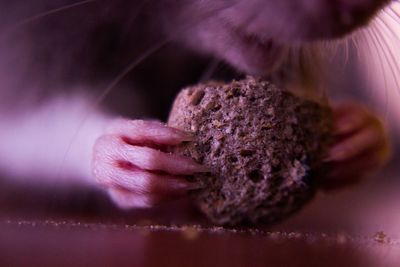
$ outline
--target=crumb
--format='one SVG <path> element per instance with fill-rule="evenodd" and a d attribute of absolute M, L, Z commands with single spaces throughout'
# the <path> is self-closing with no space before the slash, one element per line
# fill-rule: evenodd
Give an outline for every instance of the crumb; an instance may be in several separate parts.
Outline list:
<path fill-rule="evenodd" d="M 389 241 L 389 239 L 386 234 L 382 231 L 377 231 L 379 232 L 376 232 L 374 236 L 374 240 L 379 243 L 388 243 Z"/>
<path fill-rule="evenodd" d="M 200 234 L 200 231 L 194 227 L 190 226 L 183 226 L 182 229 L 182 234 L 185 239 L 190 241 L 194 240 L 198 238 Z"/>
<path fill-rule="evenodd" d="M 340 233 L 337 234 L 336 239 L 337 243 L 340 244 L 344 244 L 346 243 L 348 239 L 345 233 L 340 232 Z"/>

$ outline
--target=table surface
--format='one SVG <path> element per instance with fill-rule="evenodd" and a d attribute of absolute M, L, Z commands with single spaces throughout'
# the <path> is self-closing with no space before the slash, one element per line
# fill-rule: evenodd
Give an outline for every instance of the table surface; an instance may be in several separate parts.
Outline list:
<path fill-rule="evenodd" d="M 117 210 L 102 196 L 96 193 L 90 194 L 72 191 L 63 195 L 58 192 L 49 195 L 47 189 L 43 192 L 31 192 L 26 188 L 18 186 L 10 189 L 9 185 L 2 185 L 0 200 L 0 266 L 357 266 L 400 266 L 400 167 L 392 166 L 361 186 L 335 193 L 327 194 L 320 193 L 306 208 L 286 221 L 269 228 L 259 226 L 255 228 L 229 229 L 209 225 L 206 220 L 185 203 L 176 203 L 150 211 L 146 210 L 126 212 Z M 60 199 L 71 199 L 71 193 L 73 201 L 64 202 Z"/>

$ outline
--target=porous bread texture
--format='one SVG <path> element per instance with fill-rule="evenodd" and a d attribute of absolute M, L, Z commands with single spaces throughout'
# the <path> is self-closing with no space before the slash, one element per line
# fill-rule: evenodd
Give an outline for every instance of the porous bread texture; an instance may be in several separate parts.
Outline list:
<path fill-rule="evenodd" d="M 175 100 L 167 125 L 195 134 L 195 141 L 185 143 L 172 149 L 176 153 L 187 156 L 210 168 L 210 173 L 196 174 L 193 178 L 204 188 L 195 192 L 195 199 L 200 208 L 214 223 L 222 225 L 236 225 L 242 223 L 271 223 L 281 220 L 296 211 L 314 196 L 313 172 L 318 166 L 329 145 L 332 122 L 330 109 L 318 103 L 303 99 L 266 81 L 250 78 L 228 84 L 213 82 L 190 87 L 181 91 Z"/>

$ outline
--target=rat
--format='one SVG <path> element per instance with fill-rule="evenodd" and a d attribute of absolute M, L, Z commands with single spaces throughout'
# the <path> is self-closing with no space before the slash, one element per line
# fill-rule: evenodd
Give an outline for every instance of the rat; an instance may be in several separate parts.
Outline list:
<path fill-rule="evenodd" d="M 184 178 L 198 172 L 207 172 L 207 166 L 201 166 L 192 159 L 166 152 L 164 148 L 193 140 L 193 135 L 167 126 L 159 120 L 164 118 L 176 92 L 185 85 L 197 82 L 207 68 L 215 71 L 215 62 L 223 62 L 222 78 L 230 79 L 245 74 L 286 78 L 293 54 L 300 48 L 315 42 L 341 39 L 364 27 L 391 2 L 386 0 L 212 0 L 108 1 L 76 1 L 68 0 L 12 1 L 0 0 L 0 54 L 2 59 L 0 65 L 0 169 L 4 176 L 18 183 L 40 186 L 48 184 L 64 187 L 74 183 L 103 189 L 120 208 L 139 208 L 150 207 L 186 195 L 189 191 L 198 189 L 199 185 Z M 340 188 L 361 180 L 364 175 L 381 167 L 389 156 L 389 143 L 381 119 L 371 111 L 356 103 L 333 103 L 335 126 L 335 140 L 324 162 L 333 169 L 320 182 L 322 187 L 328 189 Z M 318 72 L 309 76 L 311 80 L 318 78 Z M 298 87 L 306 87 L 299 81 Z M 298 76 L 305 74 L 299 71 Z"/>

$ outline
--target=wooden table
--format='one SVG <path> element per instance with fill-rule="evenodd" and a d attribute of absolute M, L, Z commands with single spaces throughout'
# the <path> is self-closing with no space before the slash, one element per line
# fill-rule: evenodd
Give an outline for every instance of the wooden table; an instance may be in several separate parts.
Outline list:
<path fill-rule="evenodd" d="M 96 193 L 84 194 L 74 191 L 72 199 L 70 193 L 62 195 L 55 193 L 42 197 L 46 192 L 29 192 L 25 187 L 11 188 L 4 184 L 0 200 L 1 215 L 0 222 L 0 266 L 214 266 L 355 266 L 365 267 L 385 266 L 390 267 L 400 266 L 400 169 L 395 165 L 360 187 L 334 194 L 319 194 L 309 206 L 285 222 L 269 228 L 241 229 L 227 229 L 211 226 L 189 206 L 178 203 L 151 211 L 122 212 L 116 209 L 104 198 Z M 71 199 L 68 203 L 59 200 Z"/>

